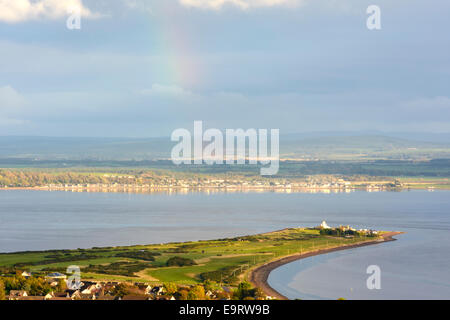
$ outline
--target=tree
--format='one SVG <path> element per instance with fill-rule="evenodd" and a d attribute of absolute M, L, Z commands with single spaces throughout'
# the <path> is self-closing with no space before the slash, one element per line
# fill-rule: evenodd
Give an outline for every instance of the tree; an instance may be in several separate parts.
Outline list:
<path fill-rule="evenodd" d="M 63 292 L 67 289 L 67 285 L 65 281 L 63 279 L 59 279 L 58 282 L 57 286 L 56 287 L 57 292 Z"/>
<path fill-rule="evenodd" d="M 203 285 L 206 291 L 212 291 L 214 290 L 214 286 L 217 286 L 217 283 L 208 279 L 203 282 Z"/>
<path fill-rule="evenodd" d="M 113 290 L 112 292 L 114 296 L 121 297 L 123 297 L 129 293 L 127 288 L 126 285 L 122 284 L 118 284 Z"/>
<path fill-rule="evenodd" d="M 193 287 L 190 291 L 187 298 L 189 299 L 187 300 L 205 300 L 205 291 L 203 286 L 199 285 Z"/>
<path fill-rule="evenodd" d="M 260 300 L 264 300 L 266 299 L 266 295 L 262 289 L 260 288 L 256 288 L 254 291 L 254 293 L 255 299 Z"/>
<path fill-rule="evenodd" d="M 253 287 L 252 286 L 249 282 L 243 281 L 245 282 L 241 282 L 238 287 L 239 290 L 249 290 Z"/>
<path fill-rule="evenodd" d="M 219 300 L 229 300 L 231 298 L 229 293 L 225 291 L 220 291 L 216 293 L 216 299 Z"/>
<path fill-rule="evenodd" d="M 176 257 L 172 257 L 167 260 L 166 265 L 170 267 L 171 266 L 189 266 L 196 265 L 195 261 L 192 260 L 192 259 L 175 256 Z"/>
<path fill-rule="evenodd" d="M 187 289 L 182 289 L 178 292 L 177 297 L 178 295 L 178 300 L 188 300 L 188 297 L 189 293 Z"/>
<path fill-rule="evenodd" d="M 5 286 L 2 280 L 0 280 L 0 300 L 6 300 L 6 297 Z"/>
<path fill-rule="evenodd" d="M 254 297 L 255 295 L 255 290 L 252 289 L 252 285 L 248 282 L 244 282 L 240 283 L 237 289 L 234 293 L 234 298 L 238 300 L 242 300 L 248 297 Z"/>
<path fill-rule="evenodd" d="M 168 295 L 172 295 L 177 292 L 178 289 L 176 284 L 172 283 L 166 283 L 165 285 L 164 283 L 164 288 L 166 292 Z"/>

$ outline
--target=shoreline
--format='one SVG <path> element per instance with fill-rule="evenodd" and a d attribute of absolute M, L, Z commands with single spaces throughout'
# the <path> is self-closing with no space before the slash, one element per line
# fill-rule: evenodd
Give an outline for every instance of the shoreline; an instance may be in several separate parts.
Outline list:
<path fill-rule="evenodd" d="M 267 296 L 271 296 L 280 300 L 289 300 L 288 298 L 277 291 L 269 285 L 268 278 L 271 272 L 279 267 L 292 262 L 303 259 L 323 254 L 371 245 L 383 243 L 398 240 L 392 237 L 403 233 L 405 232 L 391 232 L 381 235 L 381 238 L 372 241 L 368 241 L 355 244 L 346 245 L 325 249 L 321 249 L 304 253 L 298 253 L 273 261 L 267 263 L 252 270 L 248 274 L 248 279 L 254 286 L 262 289 Z"/>
<path fill-rule="evenodd" d="M 190 187 L 168 186 L 140 187 L 133 186 L 129 187 L 108 187 L 104 188 L 92 187 L 70 187 L 66 188 L 43 186 L 36 186 L 34 187 L 0 187 L 0 191 L 36 191 L 59 192 L 90 193 L 123 193 L 146 194 L 166 192 L 172 193 L 209 192 L 240 192 L 244 193 L 251 192 L 267 192 L 290 193 L 349 193 L 358 191 L 373 192 L 406 192 L 414 190 L 431 191 L 449 191 L 450 187 L 446 188 L 430 187 L 410 187 L 398 189 L 380 188 L 373 189 L 361 187 L 341 188 L 317 187 L 292 187 L 290 188 L 266 186 L 249 186 L 243 187 L 239 186 L 217 187 Z"/>

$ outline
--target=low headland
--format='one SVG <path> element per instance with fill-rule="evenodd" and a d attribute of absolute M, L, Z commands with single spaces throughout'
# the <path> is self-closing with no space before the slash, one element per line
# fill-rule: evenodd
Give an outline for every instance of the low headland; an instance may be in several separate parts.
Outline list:
<path fill-rule="evenodd" d="M 290 228 L 261 234 L 214 240 L 118 247 L 9 253 L 0 254 L 0 295 L 15 299 L 72 299 L 102 300 L 107 299 L 185 300 L 208 299 L 287 299 L 268 285 L 267 278 L 272 270 L 291 261 L 329 252 L 391 241 L 398 232 L 386 232 L 363 229 L 357 230 L 348 226 L 328 227 L 325 221 L 320 226 L 313 228 Z M 73 288 L 69 279 L 78 268 L 81 279 L 80 287 Z M 15 297 L 24 291 L 28 291 L 25 296 Z"/>
<path fill-rule="evenodd" d="M 329 248 L 321 249 L 305 252 L 296 253 L 264 264 L 255 268 L 249 272 L 248 279 L 254 286 L 262 289 L 267 296 L 271 296 L 281 300 L 287 300 L 288 298 L 271 287 L 268 282 L 268 277 L 272 271 L 281 266 L 298 260 L 337 251 L 344 250 L 382 243 L 396 240 L 393 236 L 401 234 L 404 232 L 387 232 L 376 238 L 376 239 L 359 243 L 351 244 L 344 244 L 340 246 Z"/>

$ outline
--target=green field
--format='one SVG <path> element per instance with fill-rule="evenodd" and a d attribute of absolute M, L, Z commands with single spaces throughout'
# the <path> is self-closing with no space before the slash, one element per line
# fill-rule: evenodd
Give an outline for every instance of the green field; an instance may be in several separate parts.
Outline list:
<path fill-rule="evenodd" d="M 139 246 L 69 250 L 56 250 L 41 252 L 28 252 L 0 254 L 0 274 L 13 274 L 19 271 L 31 271 L 38 275 L 45 275 L 51 272 L 60 272 L 65 273 L 68 266 L 75 265 L 80 267 L 83 279 L 110 281 L 122 281 L 156 283 L 162 283 L 171 282 L 189 285 L 203 282 L 209 280 L 230 285 L 237 284 L 251 268 L 266 262 L 295 253 L 334 247 L 358 242 L 375 240 L 371 237 L 355 236 L 351 238 L 332 236 L 320 235 L 319 230 L 299 228 L 300 229 L 288 229 L 264 234 L 216 240 Z M 180 264 L 167 266 L 171 260 Z"/>
<path fill-rule="evenodd" d="M 439 178 L 437 177 L 398 177 L 397 179 L 402 183 L 405 188 L 414 189 L 428 189 L 449 190 L 450 188 L 450 178 L 446 177 Z"/>

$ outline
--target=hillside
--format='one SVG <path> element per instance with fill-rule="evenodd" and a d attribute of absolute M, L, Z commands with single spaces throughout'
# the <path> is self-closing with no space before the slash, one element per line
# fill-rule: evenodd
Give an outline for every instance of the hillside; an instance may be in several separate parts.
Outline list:
<path fill-rule="evenodd" d="M 48 160 L 139 160 L 169 159 L 172 147 L 176 145 L 167 138 L 62 138 L 40 137 L 16 137 L 0 137 L 0 158 L 6 158 Z M 419 159 L 450 158 L 450 143 L 445 143 L 414 141 L 400 138 L 364 135 L 366 136 L 343 136 L 306 138 L 282 136 L 280 140 L 281 158 L 335 160 L 384 159 L 400 160 L 405 159 Z"/>

